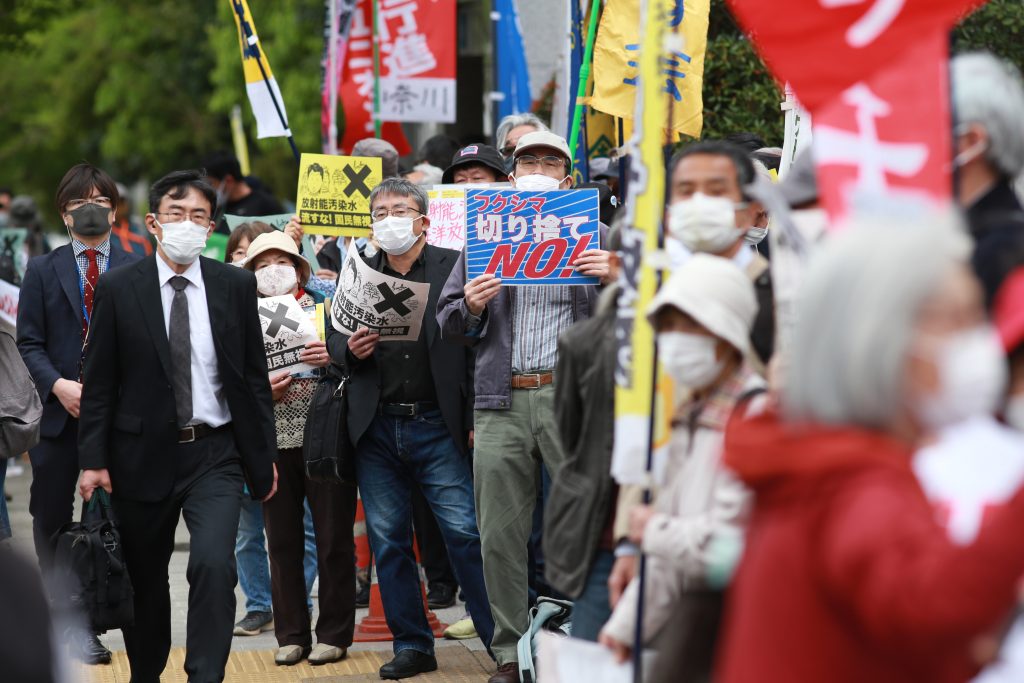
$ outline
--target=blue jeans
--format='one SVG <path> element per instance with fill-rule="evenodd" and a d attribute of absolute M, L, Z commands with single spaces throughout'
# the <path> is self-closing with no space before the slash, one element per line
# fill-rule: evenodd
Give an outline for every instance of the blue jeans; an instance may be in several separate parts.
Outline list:
<path fill-rule="evenodd" d="M 375 559 L 385 616 L 394 638 L 394 653 L 409 649 L 428 654 L 434 653 L 434 638 L 426 619 L 420 579 L 413 548 L 411 499 L 414 487 L 419 487 L 435 516 L 445 542 L 456 578 L 463 591 L 478 634 L 485 645 L 490 643 L 494 628 L 483 578 L 479 533 L 477 529 L 471 469 L 468 459 L 459 452 L 439 411 L 431 411 L 416 417 L 376 416 L 358 444 L 356 463 L 357 479 L 366 516 L 368 536 Z"/>
<path fill-rule="evenodd" d="M 251 499 L 247 494 L 243 497 L 235 550 L 239 584 L 246 599 L 246 613 L 257 612 L 271 612 L 271 594 L 269 565 L 265 542 L 262 503 Z M 305 508 L 304 525 L 305 553 L 303 561 L 307 593 L 307 607 L 312 611 L 312 600 L 309 594 L 317 575 L 317 558 L 311 513 L 307 502 Z"/>
<path fill-rule="evenodd" d="M 608 579 L 615 560 L 614 553 L 606 550 L 598 550 L 588 576 L 582 593 L 574 602 L 572 618 L 572 637 L 596 642 L 601 629 L 611 616 L 609 597 Z"/>
<path fill-rule="evenodd" d="M 1 541 L 11 537 L 12 533 L 9 518 L 8 510 L 5 496 L 0 495 L 0 542 Z M 0 494 L 4 492 L 4 486 L 7 472 L 8 460 L 0 459 Z"/>

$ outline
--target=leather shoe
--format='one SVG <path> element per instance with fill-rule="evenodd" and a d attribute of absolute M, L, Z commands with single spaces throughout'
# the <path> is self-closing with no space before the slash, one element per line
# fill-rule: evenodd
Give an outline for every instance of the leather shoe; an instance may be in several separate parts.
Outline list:
<path fill-rule="evenodd" d="M 86 631 L 75 629 L 69 633 L 70 651 L 73 657 L 87 664 L 109 664 L 112 657 L 111 653 L 101 642 L 96 634 Z"/>
<path fill-rule="evenodd" d="M 381 667 L 379 671 L 380 677 L 387 680 L 397 680 L 411 677 L 420 673 L 431 672 L 437 669 L 436 657 L 410 649 L 406 649 L 401 651 L 389 662 Z"/>
<path fill-rule="evenodd" d="M 517 662 L 508 662 L 498 667 L 495 673 L 488 679 L 488 683 L 520 683 L 519 669 Z"/>
<path fill-rule="evenodd" d="M 453 606 L 456 598 L 457 586 L 436 583 L 429 586 L 427 597 L 428 607 L 431 609 L 443 609 Z"/>

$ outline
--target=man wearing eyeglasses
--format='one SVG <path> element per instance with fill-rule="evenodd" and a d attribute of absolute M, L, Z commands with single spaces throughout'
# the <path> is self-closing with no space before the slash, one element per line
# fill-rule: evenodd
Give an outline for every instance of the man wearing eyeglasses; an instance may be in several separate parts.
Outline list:
<path fill-rule="evenodd" d="M 32 517 L 35 549 L 44 578 L 52 578 L 55 547 L 54 534 L 73 519 L 75 485 L 79 472 L 77 443 L 82 389 L 82 361 L 89 335 L 95 288 L 101 275 L 107 271 L 138 259 L 109 240 L 118 194 L 114 180 L 102 170 L 89 164 L 77 164 L 66 173 L 56 191 L 56 205 L 72 242 L 30 261 L 21 287 L 17 329 L 18 349 L 34 380 L 43 405 L 40 443 L 29 452 L 33 475 L 29 506 Z M 74 655 L 88 664 L 109 663 L 111 654 L 93 633 L 74 630 L 68 634 Z"/>
<path fill-rule="evenodd" d="M 266 501 L 276 492 L 276 436 L 255 279 L 252 272 L 199 256 L 213 227 L 216 192 L 199 171 L 178 171 L 159 180 L 151 187 L 146 225 L 158 242 L 157 254 L 101 277 L 96 290 L 93 330 L 85 360 L 79 436 L 80 492 L 87 502 L 100 487 L 109 493 L 121 528 L 124 555 L 134 588 L 134 625 L 123 630 L 133 682 L 158 682 L 171 646 L 171 614 L 167 572 L 179 518 L 183 516 L 189 531 L 189 597 L 185 667 L 190 682 L 222 681 L 234 627 L 236 574 L 234 548 L 244 485 L 255 499 Z"/>
<path fill-rule="evenodd" d="M 483 577 L 470 462 L 473 353 L 466 347 L 442 343 L 433 314 L 442 289 L 460 253 L 426 244 L 428 197 L 423 189 L 402 178 L 386 178 L 371 191 L 370 202 L 373 232 L 381 251 L 366 261 L 374 270 L 406 280 L 429 283 L 428 300 L 419 302 L 426 312 L 418 339 L 411 341 L 382 341 L 379 335 L 365 328 L 348 336 L 331 328 L 327 341 L 331 357 L 349 374 L 349 432 L 356 449 L 356 474 L 366 515 L 368 535 L 376 564 L 385 616 L 394 638 L 395 658 L 380 669 L 382 679 L 400 679 L 435 670 L 434 638 L 426 620 L 411 535 L 413 490 L 419 488 L 438 522 L 457 579 L 482 642 L 489 645 L 493 628 Z"/>
<path fill-rule="evenodd" d="M 490 683 L 513 683 L 519 680 L 516 644 L 528 626 L 529 585 L 528 552 L 535 507 L 544 471 L 553 474 L 565 457 L 556 425 L 553 385 L 559 335 L 576 322 L 590 317 L 595 310 L 598 292 L 594 286 L 524 286 L 505 289 L 494 275 L 482 275 L 466 283 L 464 253 L 446 284 L 436 311 L 443 338 L 476 347 L 474 481 L 486 581 L 496 631 L 491 645 L 499 665 Z M 518 190 L 565 190 L 572 187 L 571 156 L 565 139 L 550 132 L 530 132 L 519 138 L 509 179 Z M 599 248 L 582 252 L 574 264 L 576 271 L 608 282 L 611 278 L 609 253 Z"/>

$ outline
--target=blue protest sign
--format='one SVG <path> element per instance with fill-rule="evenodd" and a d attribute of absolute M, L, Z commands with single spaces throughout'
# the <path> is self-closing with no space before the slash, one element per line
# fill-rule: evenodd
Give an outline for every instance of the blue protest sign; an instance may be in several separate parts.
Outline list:
<path fill-rule="evenodd" d="M 497 275 L 507 285 L 597 285 L 598 278 L 578 274 L 571 265 L 583 251 L 600 248 L 598 191 L 593 189 L 537 192 L 513 190 L 474 189 L 466 191 L 466 259 L 468 280 L 486 273 Z"/>

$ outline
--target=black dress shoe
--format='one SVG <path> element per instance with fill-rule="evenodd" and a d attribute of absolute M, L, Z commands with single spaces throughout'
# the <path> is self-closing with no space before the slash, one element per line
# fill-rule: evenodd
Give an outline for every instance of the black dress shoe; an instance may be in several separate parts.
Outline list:
<path fill-rule="evenodd" d="M 355 599 L 355 606 L 358 608 L 368 608 L 370 600 L 371 584 L 368 582 L 363 582 L 357 579 L 357 589 Z"/>
<path fill-rule="evenodd" d="M 442 609 L 450 607 L 454 605 L 457 591 L 457 586 L 435 583 L 430 585 L 427 594 L 428 607 L 431 609 Z"/>
<path fill-rule="evenodd" d="M 420 673 L 431 672 L 437 670 L 436 658 L 432 655 L 425 654 L 411 649 L 406 649 L 399 652 L 392 661 L 382 666 L 379 672 L 381 678 L 387 680 L 397 680 L 411 677 Z"/>
<path fill-rule="evenodd" d="M 89 632 L 75 629 L 69 635 L 70 648 L 71 656 L 87 664 L 110 664 L 112 655 L 110 651 L 101 643 L 97 635 Z"/>

